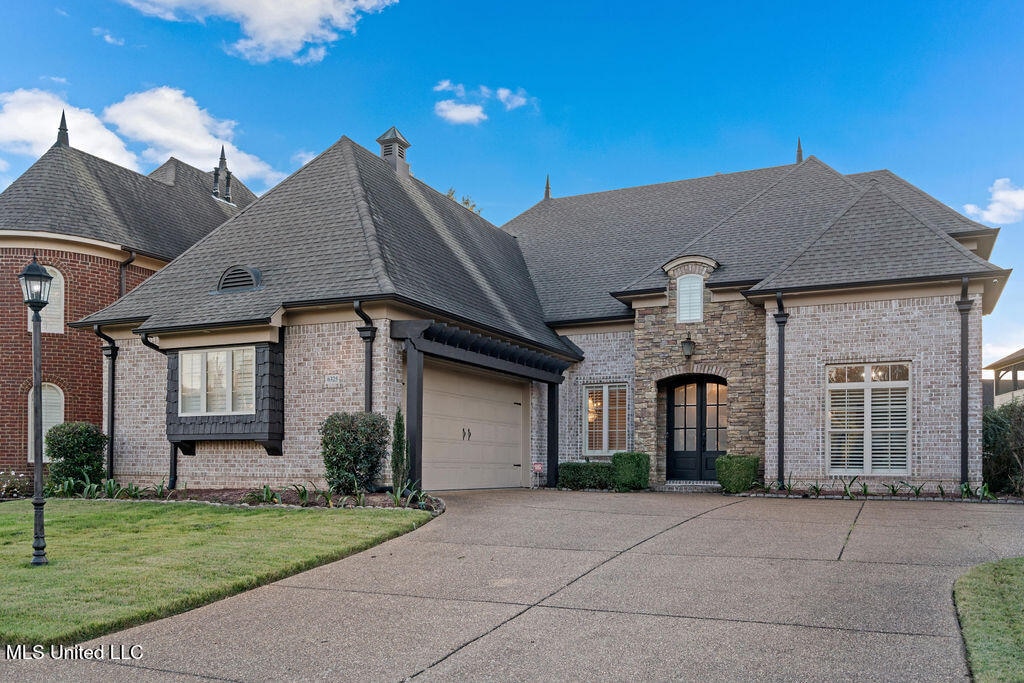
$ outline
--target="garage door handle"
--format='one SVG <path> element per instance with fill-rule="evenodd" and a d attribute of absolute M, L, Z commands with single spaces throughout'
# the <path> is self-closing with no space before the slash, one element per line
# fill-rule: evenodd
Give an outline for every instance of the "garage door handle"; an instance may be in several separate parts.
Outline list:
<path fill-rule="evenodd" d="M 512 466 L 517 467 L 522 467 L 522 464 L 515 464 Z"/>
<path fill-rule="evenodd" d="M 467 429 L 467 440 L 471 440 L 472 436 L 472 434 L 471 429 Z"/>
<path fill-rule="evenodd" d="M 462 440 L 464 440 L 465 442 L 466 436 L 466 429 L 464 428 L 462 428 Z"/>

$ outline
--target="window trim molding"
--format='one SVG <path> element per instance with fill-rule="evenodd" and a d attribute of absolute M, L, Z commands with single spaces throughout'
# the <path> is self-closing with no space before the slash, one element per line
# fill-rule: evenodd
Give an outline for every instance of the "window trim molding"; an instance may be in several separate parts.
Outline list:
<path fill-rule="evenodd" d="M 180 351 L 178 369 L 178 416 L 195 418 L 240 415 L 257 415 L 257 370 L 256 349 L 255 345 L 241 345 L 239 346 L 195 348 Z M 232 380 L 233 366 L 233 351 L 247 349 L 252 350 L 251 393 L 253 397 L 253 410 L 236 411 L 232 410 L 212 412 L 206 410 L 207 396 L 207 358 L 209 353 L 230 352 L 227 368 L 225 405 L 233 405 L 233 384 Z M 183 358 L 192 354 L 201 354 L 200 376 L 201 380 L 200 395 L 200 410 L 196 412 L 183 412 L 182 389 L 182 374 L 184 365 Z"/>
<path fill-rule="evenodd" d="M 630 435 L 629 404 L 629 393 L 630 387 L 628 382 L 611 381 L 586 383 L 582 385 L 583 392 L 582 428 L 583 432 L 582 451 L 584 456 L 609 456 L 616 452 L 620 452 L 619 449 L 613 450 L 609 448 L 609 423 L 608 416 L 609 410 L 608 403 L 609 389 L 620 388 L 625 391 L 625 450 L 629 450 Z M 589 426 L 589 412 L 589 391 L 598 388 L 602 388 L 602 432 L 601 437 L 603 449 L 598 450 L 590 449 Z"/>
<path fill-rule="evenodd" d="M 826 363 L 824 367 L 825 391 L 825 413 L 824 448 L 826 471 L 829 476 L 910 476 L 912 455 L 913 414 L 912 385 L 914 373 L 913 362 L 906 360 L 891 360 L 887 361 Z M 871 423 L 872 389 L 906 388 L 906 430 L 883 429 L 878 431 L 892 432 L 905 431 L 906 437 L 906 466 L 901 469 L 876 470 L 873 466 L 873 454 L 871 446 L 873 429 Z M 832 400 L 832 390 L 841 388 L 863 389 L 863 427 L 860 431 L 863 442 L 863 452 L 864 464 L 861 469 L 839 468 L 832 468 L 831 445 L 831 434 L 852 430 L 832 429 L 830 416 Z M 870 379 L 872 366 L 905 365 L 908 371 L 908 379 L 876 381 Z M 830 368 L 860 366 L 864 368 L 865 380 L 858 382 L 830 382 L 828 375 Z"/>

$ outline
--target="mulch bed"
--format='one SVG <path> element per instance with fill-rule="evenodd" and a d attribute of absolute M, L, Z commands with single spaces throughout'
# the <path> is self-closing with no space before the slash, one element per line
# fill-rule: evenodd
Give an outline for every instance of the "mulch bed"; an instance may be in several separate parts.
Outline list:
<path fill-rule="evenodd" d="M 165 500 L 192 501 L 234 505 L 270 505 L 279 504 L 295 506 L 303 505 L 298 492 L 293 489 L 272 489 L 272 493 L 279 495 L 278 500 L 272 503 L 263 502 L 263 489 L 232 488 L 202 489 L 188 489 L 171 491 Z M 418 501 L 410 505 L 403 504 L 396 506 L 392 495 L 385 493 L 365 493 L 361 501 L 357 500 L 356 496 L 332 495 L 330 507 L 349 508 L 361 507 L 372 508 L 386 508 L 405 507 L 430 511 L 436 515 L 444 511 L 444 502 L 439 498 L 424 493 Z M 322 496 L 316 497 L 311 490 L 304 507 L 327 507 L 328 503 Z"/>

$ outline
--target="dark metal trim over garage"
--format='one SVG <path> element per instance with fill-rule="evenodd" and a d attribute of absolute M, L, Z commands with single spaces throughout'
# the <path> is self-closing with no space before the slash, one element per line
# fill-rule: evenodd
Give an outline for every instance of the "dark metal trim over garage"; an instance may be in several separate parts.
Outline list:
<path fill-rule="evenodd" d="M 405 342 L 407 370 L 407 435 L 411 480 L 422 481 L 423 431 L 423 360 L 425 355 L 458 362 L 547 384 L 547 486 L 556 486 L 558 473 L 558 386 L 564 379 L 563 373 L 571 365 L 570 361 L 447 324 L 428 320 L 406 320 L 391 322 L 391 338 Z"/>

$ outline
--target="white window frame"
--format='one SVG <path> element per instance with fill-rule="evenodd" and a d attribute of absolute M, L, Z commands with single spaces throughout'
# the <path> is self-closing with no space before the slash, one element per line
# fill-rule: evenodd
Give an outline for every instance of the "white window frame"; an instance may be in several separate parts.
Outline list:
<path fill-rule="evenodd" d="M 704 300 L 704 276 L 697 274 L 684 274 L 676 278 L 677 322 L 683 323 L 703 321 Z M 696 312 L 691 311 L 695 302 Z M 684 313 L 684 301 L 687 305 Z M 684 299 L 684 291 L 686 295 Z"/>
<path fill-rule="evenodd" d="M 57 384 L 43 382 L 41 386 L 43 397 L 43 462 L 47 463 L 51 461 L 46 452 L 46 436 L 50 427 L 64 423 L 65 419 L 66 399 L 63 391 Z M 28 462 L 33 463 L 35 459 L 33 448 L 34 427 L 33 418 L 33 401 L 34 389 L 30 388 L 28 394 L 28 426 L 27 430 L 28 440 L 27 448 L 28 454 Z M 59 419 L 47 426 L 46 395 L 48 389 L 56 390 L 59 400 Z"/>
<path fill-rule="evenodd" d="M 825 371 L 826 399 L 826 414 L 825 455 L 828 472 L 834 475 L 871 475 L 880 476 L 909 474 L 912 449 L 911 445 L 912 403 L 911 391 L 912 363 L 905 361 L 890 361 L 866 363 L 839 363 L 826 366 Z M 906 467 L 901 469 L 875 469 L 872 460 L 872 394 L 874 390 L 895 389 L 906 389 L 906 423 L 903 429 L 885 428 L 876 431 L 888 433 L 906 433 Z M 863 424 L 860 430 L 833 428 L 831 417 L 833 390 L 863 390 Z M 864 465 L 862 469 L 850 468 L 833 468 L 831 448 L 832 434 L 856 432 L 862 432 L 862 440 Z M 872 366 L 897 365 L 906 366 L 908 370 L 908 380 L 872 381 Z M 858 382 L 829 382 L 829 370 L 841 367 L 863 367 L 864 381 Z"/>
<path fill-rule="evenodd" d="M 613 389 L 619 389 L 623 390 L 626 403 L 625 445 L 622 450 L 628 450 L 630 435 L 630 422 L 628 416 L 628 385 L 620 382 L 583 385 L 583 446 L 584 454 L 588 456 L 595 456 L 610 455 L 615 452 L 619 452 L 619 449 L 614 450 L 609 449 L 609 391 Z M 601 449 L 590 449 L 589 412 L 589 392 L 598 389 L 602 390 L 602 412 Z"/>
<path fill-rule="evenodd" d="M 191 349 L 179 352 L 178 365 L 178 415 L 185 417 L 231 415 L 255 415 L 258 398 L 256 394 L 256 346 L 236 346 L 234 347 L 217 347 L 202 349 Z M 232 379 L 233 367 L 233 353 L 240 350 L 251 350 L 253 359 L 251 390 L 253 397 L 253 409 L 242 411 L 207 411 L 207 359 L 209 353 L 216 353 L 229 352 L 229 361 L 226 367 L 226 396 L 225 405 L 229 407 L 233 405 L 233 383 Z M 200 410 L 193 412 L 185 412 L 183 408 L 182 393 L 182 371 L 184 367 L 184 357 L 188 355 L 199 355 L 201 359 L 200 372 Z"/>
<path fill-rule="evenodd" d="M 60 270 L 45 264 L 44 268 L 52 277 L 51 285 L 48 303 L 40 312 L 41 322 L 41 333 L 48 334 L 65 334 L 65 326 L 66 280 Z M 27 309 L 27 329 L 31 334 L 32 328 L 32 320 L 33 310 Z"/>

